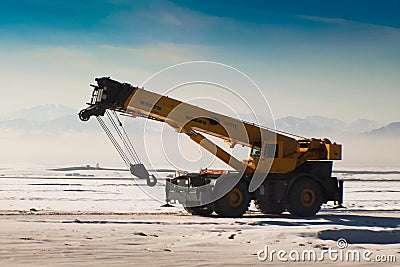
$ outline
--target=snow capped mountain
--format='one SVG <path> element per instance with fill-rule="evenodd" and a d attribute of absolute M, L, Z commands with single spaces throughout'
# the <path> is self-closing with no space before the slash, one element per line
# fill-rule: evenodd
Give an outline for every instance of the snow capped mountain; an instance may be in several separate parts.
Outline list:
<path fill-rule="evenodd" d="M 276 119 L 276 128 L 283 131 L 306 136 L 328 136 L 333 133 L 348 133 L 357 134 L 366 132 L 380 127 L 381 125 L 374 121 L 366 119 L 359 119 L 349 124 L 337 119 L 329 118 L 321 116 L 309 116 L 305 118 L 299 118 L 291 116 Z"/>
<path fill-rule="evenodd" d="M 29 131 L 39 131 L 53 133 L 51 132 L 70 131 L 84 132 L 91 131 L 101 131 L 94 119 L 84 123 L 80 121 L 77 115 L 79 111 L 63 105 L 42 105 L 20 110 L 0 119 L 0 129 L 11 129 Z M 400 122 L 394 122 L 386 126 L 382 126 L 378 122 L 367 119 L 359 119 L 351 123 L 346 123 L 337 119 L 314 115 L 303 118 L 291 116 L 275 119 L 276 129 L 303 136 L 329 136 L 340 133 L 349 133 L 354 135 L 363 134 L 371 136 L 387 136 L 400 135 Z M 135 122 L 135 128 L 143 128 L 146 120 L 139 120 Z M 248 118 L 250 122 L 253 116 L 242 114 L 241 118 Z M 273 127 L 266 122 L 259 122 L 264 126 Z"/>
<path fill-rule="evenodd" d="M 383 127 L 367 132 L 366 135 L 373 136 L 393 137 L 400 137 L 400 122 L 393 122 Z"/>
<path fill-rule="evenodd" d="M 0 136 L 2 140 L 3 150 L 8 152 L 1 155 L 0 162 L 32 162 L 44 164 L 66 163 L 70 164 L 93 158 L 98 162 L 119 162 L 113 147 L 107 139 L 97 121 L 93 118 L 86 122 L 80 121 L 77 115 L 78 110 L 59 105 L 46 105 L 18 111 L 0 120 Z M 276 119 L 276 128 L 285 132 L 306 137 L 328 138 L 344 145 L 346 153 L 346 160 L 352 164 L 390 164 L 397 167 L 398 162 L 396 157 L 399 144 L 392 140 L 400 136 L 400 122 L 394 122 L 383 127 L 376 122 L 366 119 L 360 119 L 348 124 L 336 119 L 319 116 L 311 116 L 303 118 L 289 116 Z M 130 138 L 139 148 L 141 155 L 150 155 L 152 161 L 164 164 L 165 158 L 164 152 L 165 144 L 175 144 L 177 139 L 175 132 L 166 125 L 158 122 L 141 119 L 126 119 L 121 115 L 121 119 Z M 371 151 L 377 151 L 385 146 L 385 156 L 365 153 L 366 146 Z M 182 143 L 188 151 L 193 148 L 191 144 Z M 248 122 L 253 120 L 252 116 L 241 116 L 240 118 L 248 118 Z M 260 125 L 272 127 L 267 122 L 261 121 Z M 105 119 L 108 126 L 112 128 L 107 119 Z M 163 141 L 159 143 L 161 135 Z M 149 150 L 144 149 L 148 146 Z"/>
<path fill-rule="evenodd" d="M 276 129 L 287 132 L 299 135 L 306 135 L 315 134 L 316 130 L 320 130 L 318 125 L 313 124 L 305 119 L 303 119 L 291 116 L 287 116 L 289 117 L 285 117 L 278 119 L 275 121 Z"/>
<path fill-rule="evenodd" d="M 89 131 L 98 130 L 98 127 L 93 120 L 86 123 L 85 127 L 82 127 L 82 123 L 77 116 L 78 111 L 67 106 L 54 104 L 50 105 L 46 105 L 36 106 L 31 108 L 23 109 L 8 115 L 0 119 L 0 129 L 9 129 L 25 131 L 31 131 L 53 133 L 64 131 Z"/>

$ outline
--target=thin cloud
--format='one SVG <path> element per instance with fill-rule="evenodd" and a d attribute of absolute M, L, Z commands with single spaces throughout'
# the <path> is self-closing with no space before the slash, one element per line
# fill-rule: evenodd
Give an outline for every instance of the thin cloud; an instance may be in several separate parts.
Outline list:
<path fill-rule="evenodd" d="M 396 33 L 397 35 L 399 32 L 399 28 L 397 27 L 384 25 L 369 23 L 354 20 L 350 20 L 341 18 L 336 18 L 322 17 L 316 16 L 300 15 L 296 15 L 297 18 L 304 20 L 324 23 L 335 24 L 339 25 L 340 24 L 351 24 L 370 27 L 380 30 L 383 30 Z"/>
<path fill-rule="evenodd" d="M 327 23 L 336 24 L 343 24 L 349 22 L 348 20 L 340 18 L 336 18 L 320 17 L 316 16 L 300 15 L 295 16 L 301 19 L 310 21 Z"/>

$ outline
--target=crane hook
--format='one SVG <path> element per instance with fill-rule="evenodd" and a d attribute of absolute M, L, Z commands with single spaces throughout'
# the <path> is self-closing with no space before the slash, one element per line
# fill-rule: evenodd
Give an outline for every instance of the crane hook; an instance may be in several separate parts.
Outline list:
<path fill-rule="evenodd" d="M 147 185 L 152 187 L 156 185 L 157 181 L 156 177 L 152 174 L 152 175 L 149 174 L 147 170 L 144 166 L 143 164 L 130 164 L 130 170 L 131 174 L 139 178 L 140 179 L 146 179 Z"/>
<path fill-rule="evenodd" d="M 147 179 L 147 185 L 151 187 L 155 186 L 157 184 L 157 180 L 155 176 L 154 175 L 150 175 Z"/>

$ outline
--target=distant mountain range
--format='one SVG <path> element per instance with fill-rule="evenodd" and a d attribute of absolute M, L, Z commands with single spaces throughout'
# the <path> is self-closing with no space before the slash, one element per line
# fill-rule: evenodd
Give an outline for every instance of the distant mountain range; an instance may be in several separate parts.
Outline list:
<path fill-rule="evenodd" d="M 356 135 L 359 134 L 363 136 L 379 137 L 400 137 L 400 122 L 393 122 L 387 125 L 382 125 L 376 121 L 365 119 L 358 119 L 350 123 L 346 123 L 340 120 L 318 116 L 311 116 L 304 118 L 290 117 L 279 118 L 275 122 L 276 128 L 290 133 L 307 136 L 329 136 L 332 134 L 338 134 L 343 133 Z"/>
<path fill-rule="evenodd" d="M 380 136 L 395 137 L 400 137 L 400 122 L 393 122 L 383 127 L 381 127 L 377 129 L 375 129 L 364 134 L 371 136 Z"/>
<path fill-rule="evenodd" d="M 99 127 L 94 120 L 87 122 L 83 128 L 83 122 L 79 120 L 78 115 L 77 115 L 79 111 L 63 105 L 52 105 L 42 105 L 17 111 L 5 116 L 0 117 L 0 129 L 6 129 L 27 131 L 31 131 L 52 133 L 56 133 L 64 131 L 78 131 L 80 132 L 95 131 L 99 130 Z"/>
<path fill-rule="evenodd" d="M 18 111 L 6 116 L 0 117 L 0 129 L 7 129 L 27 131 L 35 131 L 52 133 L 56 133 L 66 131 L 73 131 L 84 132 L 101 131 L 94 119 L 87 122 L 80 121 L 77 115 L 79 111 L 63 105 L 42 105 Z M 393 122 L 387 125 L 382 125 L 375 121 L 366 119 L 359 119 L 351 123 L 347 123 L 340 120 L 321 116 L 310 116 L 303 118 L 291 116 L 275 119 L 276 128 L 282 131 L 303 136 L 328 136 L 339 133 L 360 134 L 366 136 L 381 136 L 385 137 L 400 136 L 400 122 Z M 140 120 L 138 128 L 144 125 L 144 120 Z"/>
<path fill-rule="evenodd" d="M 337 119 L 335 119 L 319 116 L 310 116 L 303 118 L 289 116 L 287 117 L 280 118 L 275 121 L 276 127 L 278 129 L 295 134 L 309 136 L 326 136 L 333 133 L 350 133 L 359 134 L 368 132 L 383 127 L 377 122 L 372 120 L 364 119 L 359 119 L 349 124 Z"/>

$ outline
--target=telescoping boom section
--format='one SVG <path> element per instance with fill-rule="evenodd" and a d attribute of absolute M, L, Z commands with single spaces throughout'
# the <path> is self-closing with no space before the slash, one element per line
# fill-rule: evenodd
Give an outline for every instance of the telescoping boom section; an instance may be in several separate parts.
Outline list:
<path fill-rule="evenodd" d="M 204 173 L 183 175 L 167 181 L 166 192 L 166 200 L 171 203 L 180 202 L 192 214 L 206 215 L 215 212 L 222 216 L 240 216 L 246 212 L 249 202 L 253 199 L 261 212 L 278 214 L 286 210 L 298 216 L 312 216 L 318 212 L 323 202 L 332 201 L 342 205 L 342 195 L 343 183 L 331 176 L 332 168 L 332 160 L 341 160 L 341 145 L 330 141 L 329 139 L 305 138 L 296 139 L 288 134 L 230 117 L 128 84 L 105 77 L 96 79 L 97 85 L 93 85 L 92 99 L 88 106 L 79 113 L 80 120 L 86 121 L 92 116 L 100 118 L 110 111 L 134 118 L 140 117 L 155 120 L 168 124 L 178 133 L 184 133 L 191 139 L 237 171 L 241 176 L 236 185 L 224 195 L 210 203 L 204 203 L 200 187 L 204 185 L 211 185 L 209 195 L 217 187 L 220 174 Z M 238 144 L 251 148 L 249 158 L 245 160 L 239 160 L 209 139 L 204 134 L 223 139 L 231 148 Z M 182 193 L 182 185 L 188 189 Z"/>

